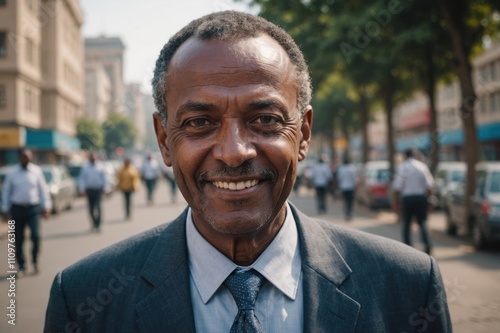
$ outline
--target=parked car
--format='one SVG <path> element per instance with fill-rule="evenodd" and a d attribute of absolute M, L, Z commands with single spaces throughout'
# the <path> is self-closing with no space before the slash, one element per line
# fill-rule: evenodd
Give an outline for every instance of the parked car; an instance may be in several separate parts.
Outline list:
<path fill-rule="evenodd" d="M 433 188 L 432 194 L 430 199 L 433 207 L 437 209 L 445 207 L 445 198 L 448 190 L 456 186 L 456 184 L 463 182 L 466 172 L 466 166 L 465 162 L 440 162 L 436 168 L 435 177 L 435 182 Z"/>
<path fill-rule="evenodd" d="M 41 165 L 42 170 L 48 187 L 52 202 L 52 212 L 56 214 L 65 209 L 71 209 L 73 202 L 77 193 L 77 186 L 75 181 L 69 173 L 66 167 L 57 165 Z"/>
<path fill-rule="evenodd" d="M 356 198 L 358 202 L 367 206 L 371 209 L 386 207 L 391 207 L 391 201 L 389 188 L 390 178 L 390 166 L 388 161 L 371 161 L 366 163 L 361 167 L 359 176 L 358 177 L 358 185 L 356 189 Z"/>
<path fill-rule="evenodd" d="M 459 234 L 468 234 L 472 236 L 474 246 L 479 249 L 486 247 L 489 243 L 496 242 L 500 242 L 500 162 L 481 162 L 476 165 L 476 187 L 474 193 L 471 197 L 471 211 L 467 216 L 465 210 L 466 187 L 465 180 L 457 184 L 448 190 L 446 198 L 447 232 L 452 235 Z"/>
<path fill-rule="evenodd" d="M 69 174 L 76 180 L 74 181 L 78 181 L 78 180 L 83 164 L 69 164 L 65 167 L 67 167 Z"/>

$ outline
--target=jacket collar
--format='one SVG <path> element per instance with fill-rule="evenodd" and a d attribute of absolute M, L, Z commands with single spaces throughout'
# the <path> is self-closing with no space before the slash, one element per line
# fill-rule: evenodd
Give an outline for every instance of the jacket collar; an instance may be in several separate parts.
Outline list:
<path fill-rule="evenodd" d="M 360 304 L 339 289 L 345 283 L 352 271 L 340 253 L 335 245 L 335 237 L 327 234 L 327 230 L 317 221 L 308 217 L 299 211 L 291 203 L 292 213 L 297 224 L 301 249 L 303 277 L 304 309 L 304 330 L 312 332 L 328 332 L 334 330 L 339 332 L 354 333 L 360 309 Z M 186 239 L 186 209 L 181 215 L 164 229 L 143 267 L 141 275 L 144 280 L 151 285 L 154 289 L 144 300 L 137 304 L 136 309 L 138 316 L 138 325 L 142 332 L 162 331 L 169 332 L 195 332 L 194 319 L 191 301 L 189 277 L 189 266 Z"/>
<path fill-rule="evenodd" d="M 298 227 L 301 250 L 303 277 L 304 309 L 304 331 L 317 332 L 329 332 L 333 330 L 339 332 L 354 332 L 360 309 L 360 304 L 348 295 L 341 291 L 342 284 L 346 282 L 352 271 L 335 245 L 335 239 L 331 230 L 327 230 L 316 220 L 308 217 L 299 211 L 292 204 L 292 211 Z"/>

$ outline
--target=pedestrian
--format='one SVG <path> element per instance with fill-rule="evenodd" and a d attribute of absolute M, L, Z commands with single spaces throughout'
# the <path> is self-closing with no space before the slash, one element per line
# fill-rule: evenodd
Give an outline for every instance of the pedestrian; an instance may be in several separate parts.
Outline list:
<path fill-rule="evenodd" d="M 393 202 L 395 211 L 398 215 L 402 214 L 403 226 L 402 231 L 404 244 L 412 245 L 411 234 L 411 227 L 412 219 L 415 217 L 420 228 L 422 242 L 425 244 L 425 252 L 430 255 L 432 250 L 432 244 L 427 227 L 427 218 L 428 210 L 431 208 L 429 199 L 430 197 L 434 180 L 427 165 L 414 158 L 414 153 L 413 149 L 407 149 L 405 152 L 406 159 L 399 167 L 393 182 L 393 189 L 394 195 Z"/>
<path fill-rule="evenodd" d="M 2 192 L 2 210 L 3 216 L 6 221 L 10 219 L 14 221 L 15 249 L 15 253 L 18 267 L 17 274 L 19 278 L 26 273 L 26 259 L 24 253 L 24 243 L 26 226 L 30 231 L 30 238 L 32 243 L 31 252 L 33 268 L 35 274 L 39 272 L 38 258 L 41 244 L 40 221 L 41 216 L 46 219 L 49 216 L 52 205 L 46 182 L 42 171 L 40 167 L 32 163 L 32 152 L 27 149 L 22 149 L 19 155 L 19 164 L 6 176 Z"/>
<path fill-rule="evenodd" d="M 165 166 L 164 175 L 165 178 L 169 185 L 170 190 L 171 202 L 172 204 L 176 202 L 177 190 L 177 186 L 175 178 L 172 167 Z"/>
<path fill-rule="evenodd" d="M 89 213 L 91 218 L 92 224 L 91 231 L 100 232 L 100 228 L 102 216 L 102 197 L 105 192 L 107 183 L 106 182 L 106 173 L 104 165 L 99 161 L 97 153 L 91 152 L 89 155 L 89 162 L 83 166 L 79 175 L 78 184 L 80 195 L 85 195 L 87 199 Z"/>
<path fill-rule="evenodd" d="M 147 204 L 154 204 L 154 193 L 156 186 L 157 181 L 160 174 L 160 168 L 157 160 L 153 158 L 152 154 L 149 151 L 143 162 L 141 169 L 141 176 L 146 185 L 147 193 Z"/>
<path fill-rule="evenodd" d="M 352 217 L 352 213 L 355 194 L 357 183 L 357 173 L 355 165 L 351 163 L 348 155 L 344 156 L 343 164 L 338 168 L 337 173 L 337 178 L 338 184 L 343 196 L 344 204 L 344 217 L 346 221 L 350 221 Z"/>
<path fill-rule="evenodd" d="M 316 193 L 317 209 L 319 214 L 326 213 L 327 211 L 327 191 L 333 178 L 333 175 L 330 167 L 325 161 L 325 156 L 320 156 L 317 161 L 312 167 L 311 172 L 312 181 L 315 188 Z"/>
<path fill-rule="evenodd" d="M 133 193 L 139 190 L 140 186 L 140 176 L 138 170 L 133 166 L 132 166 L 130 158 L 124 158 L 123 166 L 118 170 L 117 175 L 117 188 L 123 193 L 125 214 L 125 219 L 128 220 L 131 218 L 131 207 L 132 197 Z"/>
<path fill-rule="evenodd" d="M 170 39 L 161 52 L 154 71 L 153 94 L 158 112 L 154 117 L 155 131 L 164 162 L 173 167 L 177 185 L 189 205 L 175 220 L 103 250 L 59 272 L 53 282 L 46 317 L 45 332 L 63 332 L 69 325 L 80 332 L 126 331 L 131 332 L 363 332 L 401 332 L 405 331 L 452 332 L 444 288 L 437 263 L 434 259 L 401 243 L 306 216 L 288 201 L 296 175 L 298 162 L 306 158 L 311 136 L 312 115 L 310 79 L 303 55 L 291 37 L 275 25 L 259 17 L 236 11 L 215 12 L 193 21 Z M 89 296 L 94 298 L 93 304 L 88 304 Z"/>

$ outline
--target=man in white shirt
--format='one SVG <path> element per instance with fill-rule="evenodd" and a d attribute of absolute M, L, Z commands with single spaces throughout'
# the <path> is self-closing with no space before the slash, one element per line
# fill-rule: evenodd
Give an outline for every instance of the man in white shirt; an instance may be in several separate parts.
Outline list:
<path fill-rule="evenodd" d="M 345 155 L 343 165 L 340 166 L 337 171 L 337 179 L 339 187 L 342 192 L 344 201 L 344 212 L 345 220 L 349 221 L 352 217 L 352 210 L 357 182 L 357 173 L 356 168 L 350 161 L 349 156 Z"/>
<path fill-rule="evenodd" d="M 16 257 L 18 268 L 18 276 L 23 275 L 26 269 L 26 261 L 23 248 L 26 227 L 29 227 L 32 244 L 32 260 L 34 271 L 37 274 L 39 270 L 38 263 L 38 254 L 41 240 L 39 220 L 42 215 L 45 219 L 49 216 L 51 205 L 51 200 L 43 173 L 42 169 L 31 162 L 32 158 L 32 152 L 24 148 L 19 155 L 20 164 L 16 166 L 14 170 L 7 175 L 5 180 L 2 195 L 2 210 L 5 220 L 13 219 L 15 228 L 15 233 Z"/>
<path fill-rule="evenodd" d="M 102 217 L 102 196 L 105 192 L 106 186 L 106 174 L 105 167 L 97 160 L 98 154 L 93 152 L 89 156 L 89 161 L 81 170 L 78 181 L 78 187 L 81 195 L 85 195 L 87 199 L 88 208 L 92 223 L 91 231 L 100 232 L 101 221 Z"/>
<path fill-rule="evenodd" d="M 427 228 L 426 218 L 431 204 L 427 201 L 431 193 L 434 180 L 427 165 L 415 159 L 413 149 L 407 149 L 405 152 L 406 160 L 399 167 L 393 182 L 394 198 L 394 209 L 397 214 L 402 213 L 403 221 L 403 241 L 410 246 L 412 245 L 411 236 L 411 223 L 414 216 L 420 228 L 422 241 L 425 245 L 425 252 L 431 255 L 432 247 L 432 243 Z"/>
<path fill-rule="evenodd" d="M 319 214 L 326 213 L 327 211 L 327 190 L 329 186 L 333 176 L 330 166 L 325 162 L 325 158 L 321 155 L 311 169 L 311 173 L 312 181 L 316 191 L 317 209 Z"/>
<path fill-rule="evenodd" d="M 157 181 L 160 175 L 160 169 L 159 165 L 157 161 L 150 152 L 149 152 L 143 162 L 141 169 L 141 174 L 142 178 L 145 183 L 147 191 L 147 204 L 153 204 L 154 200 L 153 196 Z"/>

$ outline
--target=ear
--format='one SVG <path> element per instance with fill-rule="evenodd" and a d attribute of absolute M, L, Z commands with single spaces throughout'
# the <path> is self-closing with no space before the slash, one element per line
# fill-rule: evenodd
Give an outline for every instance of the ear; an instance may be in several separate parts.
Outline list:
<path fill-rule="evenodd" d="M 170 153 L 167 142 L 167 135 L 166 130 L 162 121 L 162 119 L 159 113 L 156 111 L 153 115 L 153 122 L 159 148 L 164 162 L 168 166 L 172 166 L 172 163 Z"/>
<path fill-rule="evenodd" d="M 312 132 L 312 125 L 313 111 L 312 106 L 308 105 L 305 113 L 303 116 L 301 127 L 301 133 L 302 137 L 300 142 L 299 149 L 298 160 L 301 161 L 305 159 L 307 155 L 311 138 Z"/>

